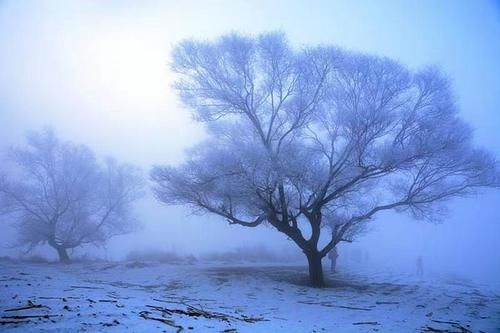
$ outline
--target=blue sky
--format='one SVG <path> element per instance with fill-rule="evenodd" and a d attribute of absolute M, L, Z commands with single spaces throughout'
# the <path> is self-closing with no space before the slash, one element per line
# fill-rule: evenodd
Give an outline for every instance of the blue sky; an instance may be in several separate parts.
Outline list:
<path fill-rule="evenodd" d="M 438 65 L 451 77 L 461 114 L 475 129 L 476 142 L 500 155 L 500 3 L 491 1 L 226 1 L 38 1 L 2 0 L 0 4 L 0 141 L 3 147 L 19 141 L 26 131 L 50 124 L 65 139 L 88 144 L 101 155 L 109 154 L 126 161 L 138 163 L 146 168 L 155 163 L 180 163 L 185 149 L 202 138 L 200 126 L 192 122 L 187 111 L 182 109 L 170 87 L 172 77 L 168 70 L 169 52 L 173 44 L 186 37 L 213 38 L 231 31 L 253 34 L 275 30 L 284 31 L 294 45 L 332 44 L 349 49 L 393 58 L 414 69 L 427 65 Z M 376 237 L 383 237 L 386 246 L 378 247 L 381 256 L 401 250 L 410 256 L 430 248 L 458 262 L 464 254 L 479 257 L 492 250 L 499 250 L 494 234 L 500 234 L 498 204 L 500 197 L 497 192 L 453 204 L 449 222 L 439 226 L 420 225 L 391 215 L 378 222 L 373 233 L 362 239 L 359 246 L 373 247 Z M 289 244 L 268 230 L 248 231 L 224 225 L 211 218 L 191 216 L 185 209 L 160 207 L 147 201 L 141 207 L 146 225 L 140 234 L 129 237 L 130 244 L 141 244 L 146 236 L 151 244 L 186 251 L 194 243 L 208 250 L 224 239 L 230 247 L 243 242 Z M 202 236 L 200 223 L 207 223 L 214 233 Z M 467 247 L 456 247 L 455 239 L 466 239 Z M 500 272 L 500 262 L 495 266 Z"/>

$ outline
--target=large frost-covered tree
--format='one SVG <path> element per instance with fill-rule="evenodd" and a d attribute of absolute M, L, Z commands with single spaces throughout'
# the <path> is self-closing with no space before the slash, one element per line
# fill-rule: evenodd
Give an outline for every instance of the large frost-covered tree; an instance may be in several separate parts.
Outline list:
<path fill-rule="evenodd" d="M 97 160 L 91 150 L 85 146 L 60 141 L 51 129 L 27 135 L 27 146 L 14 148 L 8 153 L 3 175 L 0 175 L 0 212 L 10 215 L 17 229 L 19 245 L 28 246 L 29 250 L 40 244 L 47 244 L 57 250 L 60 262 L 69 262 L 68 250 L 87 244 L 103 244 L 111 237 L 132 231 L 136 222 L 132 213 L 132 203 L 141 196 L 143 183 L 139 170 L 132 166 L 119 164 L 110 158 L 103 163 Z"/>
<path fill-rule="evenodd" d="M 311 47 L 295 50 L 288 43 L 283 34 L 263 34 L 255 38 L 231 34 L 212 42 L 187 40 L 177 45 L 173 53 L 173 70 L 177 75 L 176 88 L 185 106 L 190 109 L 198 120 L 206 123 L 208 138 L 190 151 L 187 161 L 179 167 L 157 166 L 151 171 L 158 200 L 166 203 L 188 205 L 195 209 L 219 215 L 230 223 L 250 227 L 270 225 L 296 243 L 308 258 L 310 284 L 317 287 L 324 284 L 321 260 L 339 242 L 352 240 L 378 212 L 392 210 L 408 213 L 417 218 L 436 219 L 443 213 L 445 203 L 451 198 L 474 193 L 478 188 L 498 185 L 498 163 L 490 153 L 472 146 L 471 130 L 459 117 L 448 79 L 434 67 L 414 72 L 389 59 L 345 51 L 334 47 Z"/>

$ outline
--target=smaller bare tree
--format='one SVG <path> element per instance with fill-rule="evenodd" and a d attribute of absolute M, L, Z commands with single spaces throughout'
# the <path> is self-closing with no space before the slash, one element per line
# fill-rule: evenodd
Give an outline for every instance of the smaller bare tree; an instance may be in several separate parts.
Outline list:
<path fill-rule="evenodd" d="M 50 129 L 44 131 L 27 135 L 27 147 L 11 149 L 7 157 L 7 165 L 11 165 L 0 177 L 0 211 L 12 217 L 19 236 L 19 245 L 28 246 L 28 251 L 41 244 L 47 244 L 56 250 L 61 262 L 69 262 L 68 250 L 87 244 L 103 244 L 111 237 L 132 231 L 136 223 L 132 213 L 132 205 L 142 194 L 143 181 L 138 169 L 129 165 L 121 165 L 110 159 L 102 163 L 97 160 L 91 150 L 85 146 L 60 141 Z"/>

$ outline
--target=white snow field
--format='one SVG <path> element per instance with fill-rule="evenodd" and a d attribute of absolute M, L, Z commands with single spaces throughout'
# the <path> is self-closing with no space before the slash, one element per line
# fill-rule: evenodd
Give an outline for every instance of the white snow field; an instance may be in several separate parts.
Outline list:
<path fill-rule="evenodd" d="M 69 265 L 2 262 L 0 273 L 0 331 L 13 332 L 425 332 L 500 332 L 500 292 L 461 280 L 448 278 L 420 279 L 414 277 L 358 272 L 344 272 L 327 276 L 331 287 L 319 289 L 310 288 L 305 284 L 307 268 L 295 266 L 199 264 L 193 265 L 173 265 L 142 262 L 73 264 Z"/>

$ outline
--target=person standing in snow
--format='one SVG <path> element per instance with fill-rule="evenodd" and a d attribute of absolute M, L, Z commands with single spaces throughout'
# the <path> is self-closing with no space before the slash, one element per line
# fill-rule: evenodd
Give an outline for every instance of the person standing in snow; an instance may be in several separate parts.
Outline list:
<path fill-rule="evenodd" d="M 424 273 L 423 270 L 423 260 L 421 256 L 418 256 L 416 264 L 417 266 L 417 276 L 422 277 Z"/>
<path fill-rule="evenodd" d="M 334 273 L 336 272 L 336 263 L 338 255 L 337 249 L 336 246 L 328 253 L 328 258 L 330 259 L 331 263 L 331 272 Z"/>

